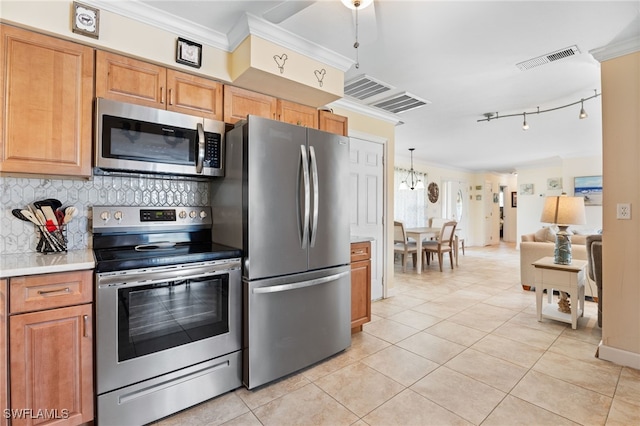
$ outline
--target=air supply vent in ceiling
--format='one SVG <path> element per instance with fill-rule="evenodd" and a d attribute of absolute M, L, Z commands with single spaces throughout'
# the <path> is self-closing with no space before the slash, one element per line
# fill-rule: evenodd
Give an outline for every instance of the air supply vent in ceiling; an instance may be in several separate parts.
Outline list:
<path fill-rule="evenodd" d="M 384 83 L 383 83 L 363 74 L 353 78 L 345 83 L 344 90 L 344 94 L 351 97 L 361 100 L 364 100 L 371 97 L 390 90 L 394 88 Z"/>
<path fill-rule="evenodd" d="M 572 46 L 564 49 L 562 49 L 525 61 L 521 62 L 515 65 L 521 70 L 526 70 L 542 65 L 572 56 L 576 55 L 581 53 L 579 49 L 576 45 Z"/>
<path fill-rule="evenodd" d="M 407 92 L 403 92 L 382 100 L 372 104 L 372 106 L 394 113 L 399 113 L 404 112 L 424 106 L 430 102 L 426 100 L 420 99 L 413 95 Z"/>

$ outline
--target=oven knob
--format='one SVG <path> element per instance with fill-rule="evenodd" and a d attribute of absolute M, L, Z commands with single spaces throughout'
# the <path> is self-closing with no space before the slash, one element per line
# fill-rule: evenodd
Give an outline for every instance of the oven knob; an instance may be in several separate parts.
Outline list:
<path fill-rule="evenodd" d="M 207 215 L 206 211 L 202 210 L 199 215 L 201 219 L 203 219 L 207 217 Z"/>
<path fill-rule="evenodd" d="M 100 218 L 105 222 L 107 222 L 110 218 L 110 213 L 108 211 L 104 211 L 100 214 Z"/>
<path fill-rule="evenodd" d="M 123 217 L 123 213 L 121 211 L 117 211 L 115 212 L 114 213 L 114 219 L 121 221 Z"/>
<path fill-rule="evenodd" d="M 196 211 L 192 211 L 189 213 L 189 217 L 193 219 L 196 218 L 197 214 Z"/>
<path fill-rule="evenodd" d="M 179 212 L 179 217 L 180 219 L 184 219 L 188 216 L 187 215 L 186 211 L 183 210 Z"/>

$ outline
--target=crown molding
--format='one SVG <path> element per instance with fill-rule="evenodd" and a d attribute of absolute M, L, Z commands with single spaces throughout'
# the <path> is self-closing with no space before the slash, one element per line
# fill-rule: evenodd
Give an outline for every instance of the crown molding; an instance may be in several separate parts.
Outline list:
<path fill-rule="evenodd" d="M 327 105 L 327 107 L 339 107 L 377 119 L 392 123 L 397 126 L 404 123 L 398 115 L 390 113 L 380 109 L 361 104 L 346 98 L 341 98 Z"/>
<path fill-rule="evenodd" d="M 227 35 L 184 19 L 175 16 L 152 6 L 135 0 L 121 1 L 97 0 L 83 0 L 86 4 L 177 34 L 228 52 L 233 52 L 247 36 L 254 35 L 333 67 L 345 72 L 356 62 L 313 42 L 304 39 L 265 20 L 245 12 Z"/>
<path fill-rule="evenodd" d="M 589 52 L 597 61 L 601 63 L 608 60 L 634 53 L 640 51 L 640 37 L 635 37 L 619 42 L 610 44 L 606 46 L 590 50 Z"/>
<path fill-rule="evenodd" d="M 87 4 L 149 25 L 155 27 L 160 28 L 179 35 L 222 50 L 228 51 L 229 44 L 227 35 L 168 13 L 147 4 L 133 0 L 123 1 L 93 0 L 82 0 Z"/>
<path fill-rule="evenodd" d="M 293 33 L 263 19 L 249 13 L 245 13 L 236 23 L 228 35 L 229 41 L 229 51 L 234 51 L 247 36 L 251 35 L 259 37 L 273 43 L 314 59 L 345 72 L 356 62 L 324 47 L 320 45 L 300 37 Z"/>

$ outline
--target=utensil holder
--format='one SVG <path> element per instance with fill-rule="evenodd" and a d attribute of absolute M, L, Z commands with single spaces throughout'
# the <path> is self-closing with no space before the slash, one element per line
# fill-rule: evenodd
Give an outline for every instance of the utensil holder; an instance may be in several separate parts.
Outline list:
<path fill-rule="evenodd" d="M 65 252 L 67 251 L 67 244 L 68 242 L 66 230 L 66 225 L 58 225 L 54 231 L 49 231 L 46 226 L 38 226 L 37 231 L 39 235 L 36 251 L 45 254 Z"/>

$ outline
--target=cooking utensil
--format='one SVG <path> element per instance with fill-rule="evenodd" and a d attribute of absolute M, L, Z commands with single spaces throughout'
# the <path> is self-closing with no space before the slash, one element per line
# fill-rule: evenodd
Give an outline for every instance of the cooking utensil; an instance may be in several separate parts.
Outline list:
<path fill-rule="evenodd" d="M 33 204 L 35 207 L 42 210 L 43 205 L 44 206 L 48 206 L 52 208 L 52 210 L 54 210 L 59 209 L 62 205 L 62 204 L 59 200 L 52 198 L 47 198 L 49 199 L 44 199 L 39 201 L 35 201 Z"/>
<path fill-rule="evenodd" d="M 57 220 L 57 224 L 59 225 L 63 225 L 64 223 L 64 219 L 65 215 L 63 211 L 59 209 L 56 209 L 55 212 L 54 211 Z"/>
<path fill-rule="evenodd" d="M 65 246 L 63 242 L 61 246 L 61 244 L 56 237 L 53 236 L 48 230 L 46 226 L 46 218 L 41 210 L 35 210 L 35 212 L 31 206 L 28 207 L 33 211 L 22 210 L 21 213 L 38 226 L 53 251 L 65 251 Z"/>
<path fill-rule="evenodd" d="M 78 214 L 78 209 L 73 206 L 69 206 L 64 209 L 64 217 L 63 224 L 67 224 L 68 223 Z"/>
<path fill-rule="evenodd" d="M 22 213 L 20 209 L 13 209 L 12 212 L 13 215 L 17 218 L 21 220 L 29 222 L 30 220 L 23 214 Z"/>

